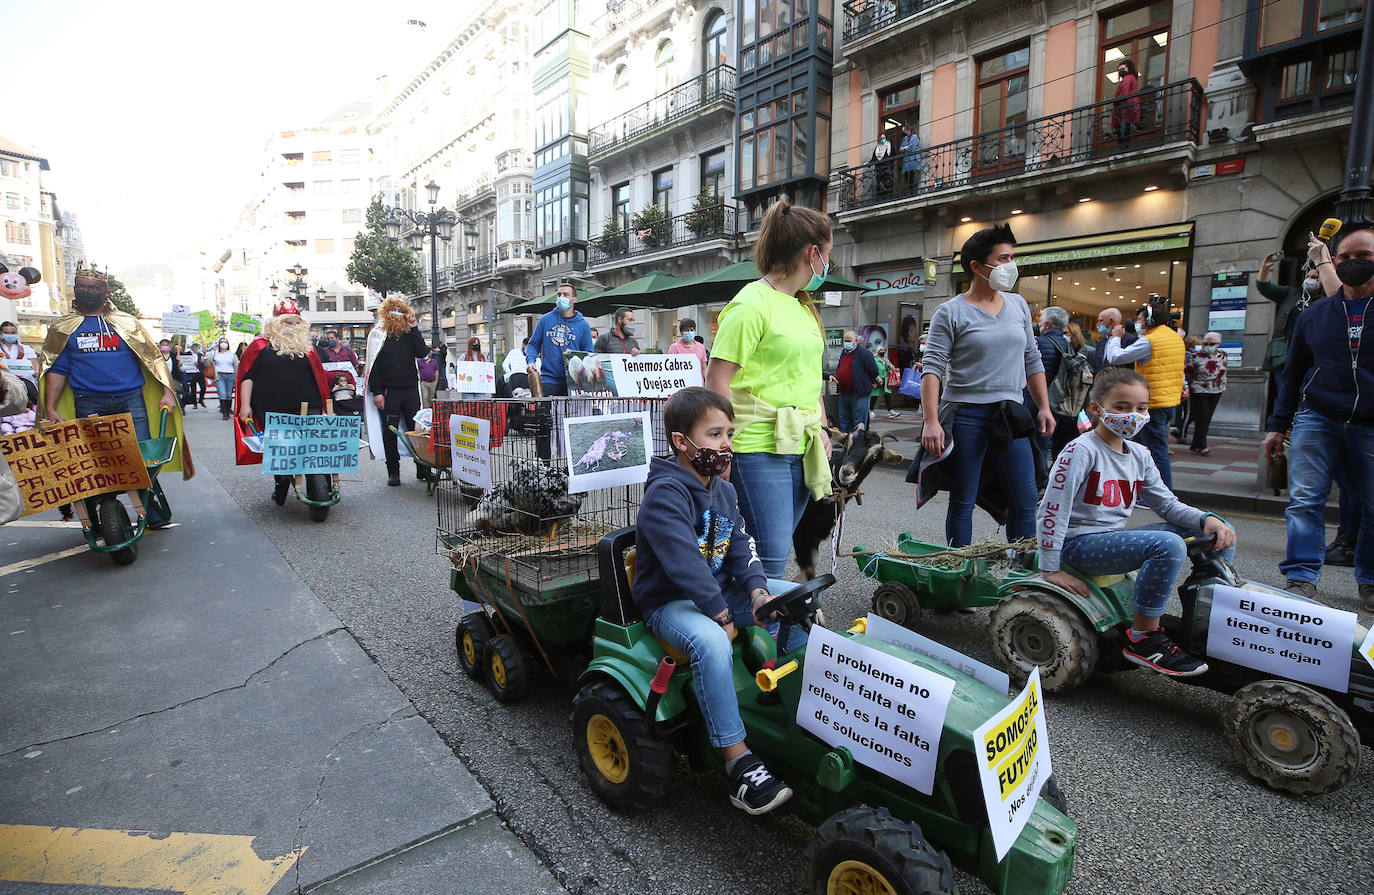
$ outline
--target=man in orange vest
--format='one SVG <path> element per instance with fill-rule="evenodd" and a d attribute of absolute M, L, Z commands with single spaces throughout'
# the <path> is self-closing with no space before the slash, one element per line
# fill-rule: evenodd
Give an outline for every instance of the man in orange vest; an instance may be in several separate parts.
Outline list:
<path fill-rule="evenodd" d="M 1172 479 L 1168 443 L 1169 421 L 1181 401 L 1184 378 L 1185 348 L 1183 341 L 1170 323 L 1170 300 L 1166 297 L 1152 294 L 1149 300 L 1138 312 L 1136 329 L 1142 336 L 1124 348 L 1120 344 L 1126 330 L 1120 324 L 1114 327 L 1104 352 L 1106 363 L 1123 366 L 1132 363 L 1149 384 L 1149 422 L 1134 438 L 1149 450 L 1165 486 L 1172 490 Z"/>

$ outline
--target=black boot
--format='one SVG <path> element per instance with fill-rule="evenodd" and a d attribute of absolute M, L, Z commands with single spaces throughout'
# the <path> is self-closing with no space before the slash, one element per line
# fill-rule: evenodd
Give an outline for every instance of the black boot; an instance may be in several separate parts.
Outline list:
<path fill-rule="evenodd" d="M 291 485 L 291 478 L 286 476 L 277 476 L 272 497 L 273 502 L 280 507 L 284 505 Z"/>
<path fill-rule="evenodd" d="M 1324 561 L 1325 565 L 1352 567 L 1354 562 L 1355 538 L 1342 529 L 1338 529 L 1337 535 L 1327 549 Z"/>

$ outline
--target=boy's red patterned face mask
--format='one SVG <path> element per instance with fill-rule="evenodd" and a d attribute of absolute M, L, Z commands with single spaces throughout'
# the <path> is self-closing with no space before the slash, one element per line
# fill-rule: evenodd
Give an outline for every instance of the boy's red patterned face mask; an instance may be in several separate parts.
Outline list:
<path fill-rule="evenodd" d="M 733 452 L 730 448 L 718 449 L 697 446 L 689 437 L 684 435 L 687 441 L 696 448 L 696 453 L 689 458 L 689 462 L 698 474 L 709 477 L 723 473 L 729 466 L 733 459 Z"/>

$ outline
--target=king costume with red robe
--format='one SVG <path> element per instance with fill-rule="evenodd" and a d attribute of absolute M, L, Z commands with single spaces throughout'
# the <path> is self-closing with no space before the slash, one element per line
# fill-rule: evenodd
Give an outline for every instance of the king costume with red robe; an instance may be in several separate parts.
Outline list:
<path fill-rule="evenodd" d="M 237 465 L 256 465 L 262 463 L 262 454 L 251 450 L 241 440 L 250 434 L 243 426 L 240 415 L 240 409 L 243 391 L 241 387 L 245 377 L 262 349 L 271 344 L 264 336 L 258 336 L 249 344 L 239 362 L 237 370 L 234 403 L 235 453 Z M 331 394 L 326 372 L 316 351 L 313 348 L 305 354 L 310 363 L 321 397 L 319 406 L 325 406 Z M 255 417 L 254 424 L 261 433 L 264 421 Z"/>

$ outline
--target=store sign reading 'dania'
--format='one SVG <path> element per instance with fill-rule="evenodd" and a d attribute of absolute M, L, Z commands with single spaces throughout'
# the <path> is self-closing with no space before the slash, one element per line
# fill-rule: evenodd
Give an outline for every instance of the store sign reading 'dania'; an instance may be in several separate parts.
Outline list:
<path fill-rule="evenodd" d="M 904 292 L 923 292 L 926 284 L 925 265 L 915 267 L 883 270 L 863 274 L 860 281 L 871 289 L 863 294 L 867 297 Z"/>

